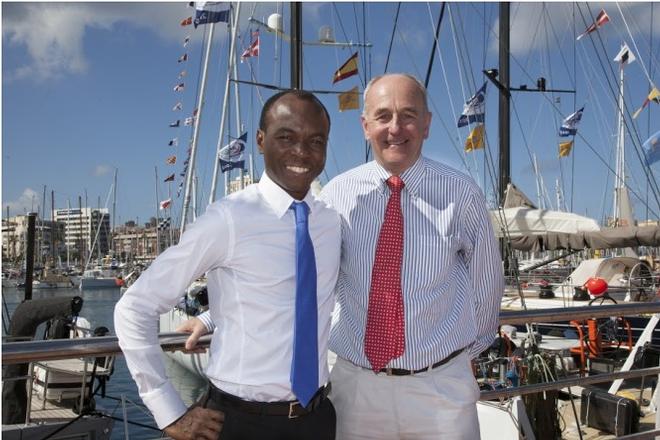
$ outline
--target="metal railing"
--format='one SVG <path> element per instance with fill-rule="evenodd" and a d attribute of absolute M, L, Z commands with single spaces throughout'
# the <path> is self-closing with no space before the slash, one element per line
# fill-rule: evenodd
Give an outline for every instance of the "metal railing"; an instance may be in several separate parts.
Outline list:
<path fill-rule="evenodd" d="M 73 358 L 88 356 L 98 356 L 121 353 L 116 336 L 39 341 L 2 343 L 2 365 L 25 363 L 36 360 L 51 360 Z M 614 316 L 624 316 L 660 313 L 660 302 L 654 303 L 628 303 L 624 304 L 542 309 L 523 311 L 500 311 L 500 324 L 509 324 L 513 325 L 540 322 L 557 322 Z M 187 338 L 187 334 L 175 333 L 160 333 L 159 342 L 164 351 L 174 351 L 183 349 Z M 198 347 L 207 347 L 210 343 L 211 335 L 207 335 L 199 339 Z"/>

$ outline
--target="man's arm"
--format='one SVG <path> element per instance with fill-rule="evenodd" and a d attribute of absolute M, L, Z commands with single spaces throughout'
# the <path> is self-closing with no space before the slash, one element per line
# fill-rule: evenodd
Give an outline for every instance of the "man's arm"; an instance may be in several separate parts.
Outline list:
<path fill-rule="evenodd" d="M 492 343 L 499 323 L 499 314 L 504 287 L 504 281 L 502 263 L 498 244 L 495 238 L 483 195 L 479 191 L 471 194 L 471 201 L 467 204 L 465 228 L 472 247 L 467 256 L 471 286 L 474 293 L 475 323 L 477 330 L 477 338 L 470 351 L 471 357 L 475 358 Z"/>
<path fill-rule="evenodd" d="M 208 271 L 222 264 L 233 244 L 233 237 L 228 216 L 218 204 L 210 207 L 183 235 L 178 245 L 170 248 L 160 255 L 130 288 L 124 294 L 117 304 L 115 310 L 115 329 L 130 372 L 137 384 L 140 396 L 153 415 L 159 428 L 163 429 L 174 422 L 185 422 L 183 415 L 188 410 L 166 375 L 162 354 L 158 341 L 158 323 L 159 315 L 171 309 L 191 282 Z"/>

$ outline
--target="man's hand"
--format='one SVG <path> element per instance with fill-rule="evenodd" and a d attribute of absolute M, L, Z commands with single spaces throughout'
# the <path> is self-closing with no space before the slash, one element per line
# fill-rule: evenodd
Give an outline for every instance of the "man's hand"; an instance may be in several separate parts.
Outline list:
<path fill-rule="evenodd" d="M 195 317 L 184 322 L 174 330 L 177 332 L 186 333 L 190 333 L 190 335 L 186 341 L 184 352 L 187 353 L 202 353 L 206 352 L 206 348 L 197 348 L 196 346 L 200 337 L 208 333 L 207 328 L 201 320 Z"/>
<path fill-rule="evenodd" d="M 175 440 L 195 440 L 199 439 L 212 440 L 217 440 L 223 425 L 224 419 L 224 413 L 220 411 L 203 408 L 198 406 L 190 408 L 181 418 L 164 429 L 165 434 Z"/>

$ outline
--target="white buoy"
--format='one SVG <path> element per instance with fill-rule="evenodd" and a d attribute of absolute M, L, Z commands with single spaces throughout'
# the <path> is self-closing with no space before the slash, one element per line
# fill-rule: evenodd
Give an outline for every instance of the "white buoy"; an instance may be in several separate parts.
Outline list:
<path fill-rule="evenodd" d="M 335 41 L 333 30 L 330 26 L 324 25 L 319 28 L 319 41 L 322 43 L 334 43 Z"/>
<path fill-rule="evenodd" d="M 272 30 L 276 32 L 283 32 L 283 19 L 282 15 L 277 13 L 272 13 L 268 18 L 267 23 L 268 27 Z"/>

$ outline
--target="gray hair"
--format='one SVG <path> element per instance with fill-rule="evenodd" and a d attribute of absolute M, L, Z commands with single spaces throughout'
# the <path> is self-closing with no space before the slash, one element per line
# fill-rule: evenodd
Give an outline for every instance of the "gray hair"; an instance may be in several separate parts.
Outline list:
<path fill-rule="evenodd" d="M 419 79 L 412 75 L 407 73 L 386 73 L 388 74 L 379 75 L 374 77 L 369 81 L 364 90 L 363 95 L 363 107 L 362 116 L 366 116 L 366 108 L 367 96 L 369 92 L 371 87 L 377 82 L 382 79 L 386 77 L 395 76 L 401 76 L 410 79 L 416 86 L 422 95 L 424 104 L 427 111 L 428 111 L 428 100 L 426 87 L 424 85 Z"/>

